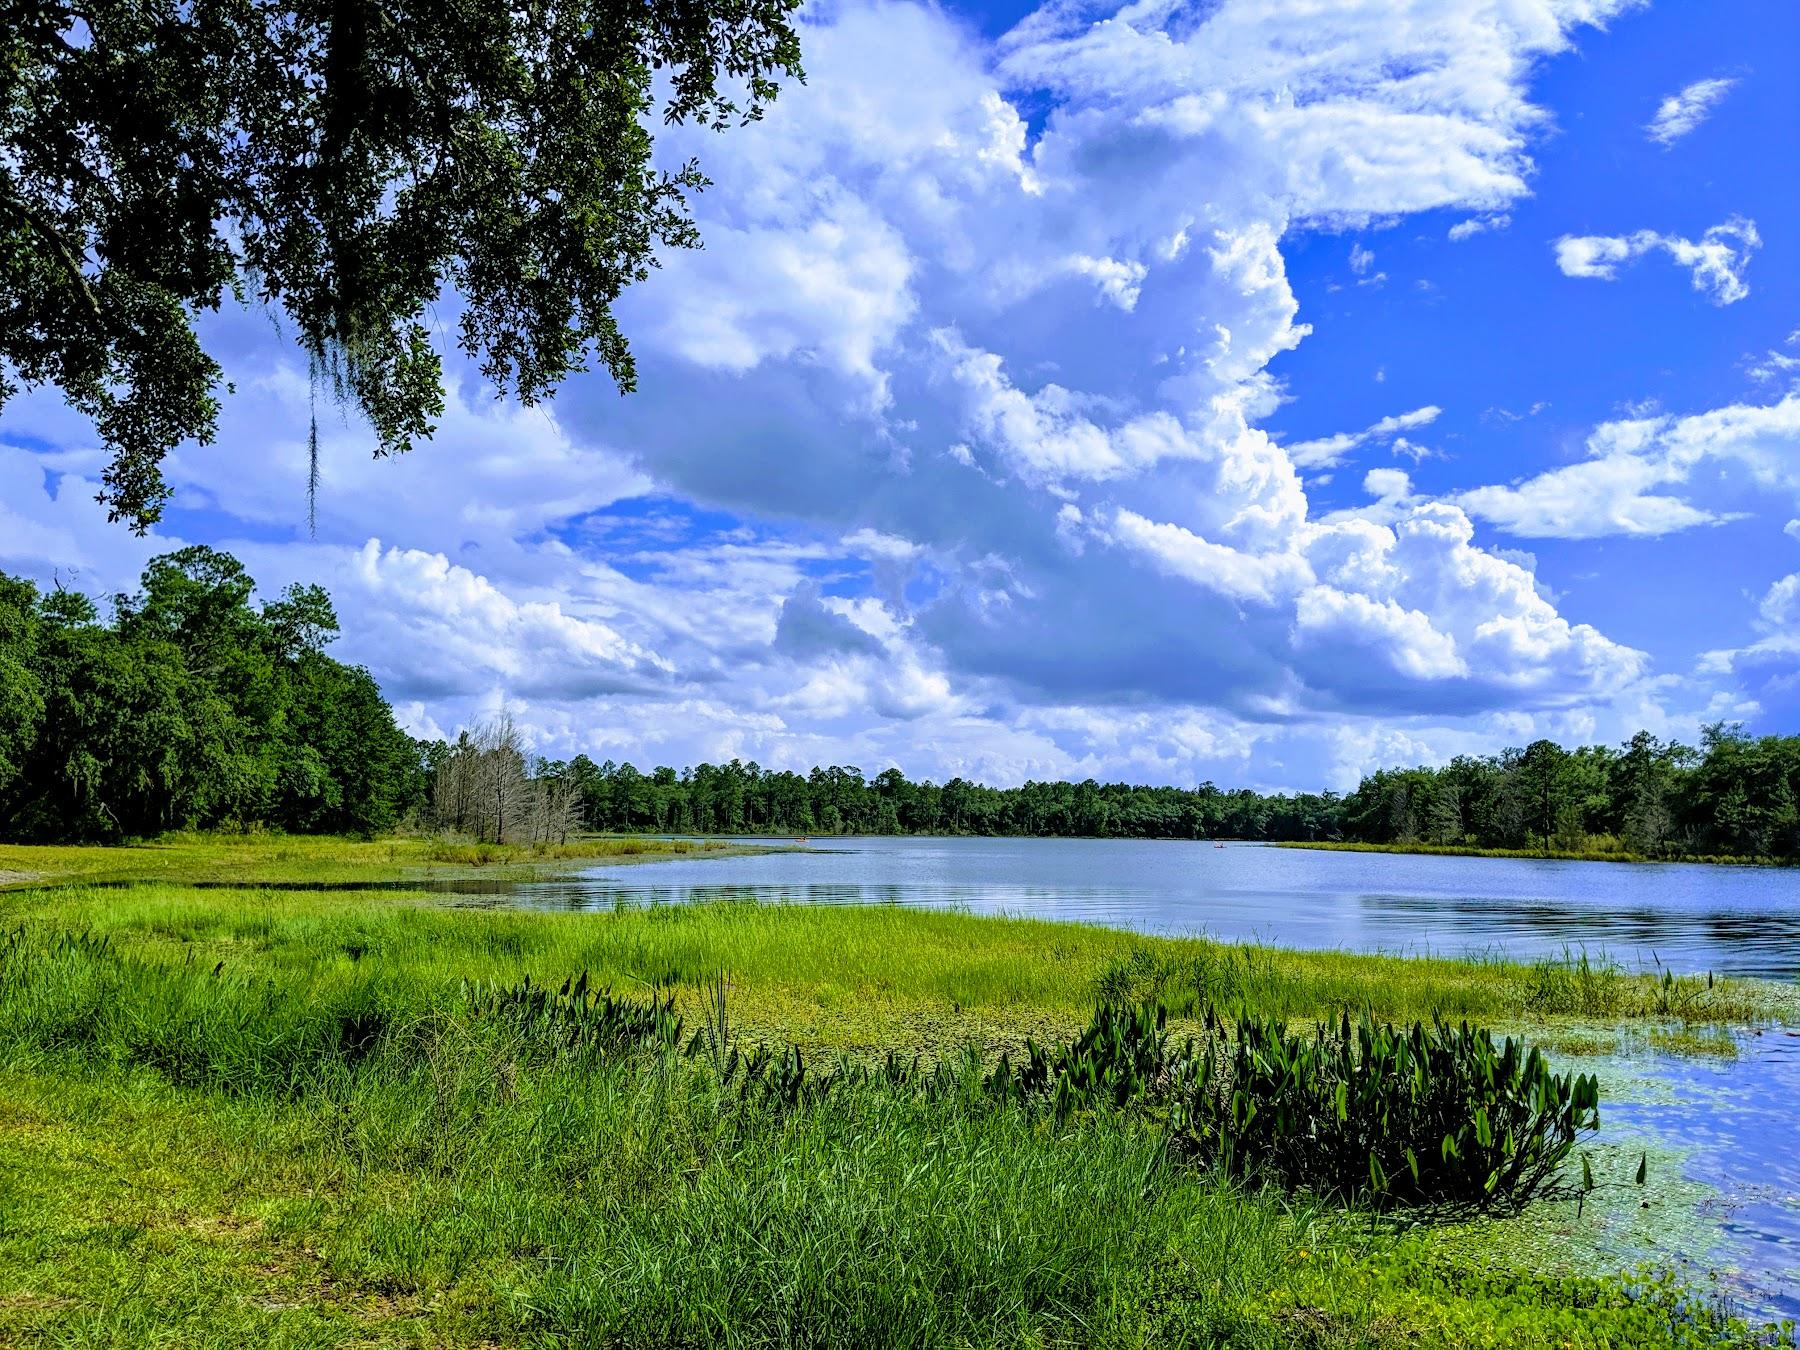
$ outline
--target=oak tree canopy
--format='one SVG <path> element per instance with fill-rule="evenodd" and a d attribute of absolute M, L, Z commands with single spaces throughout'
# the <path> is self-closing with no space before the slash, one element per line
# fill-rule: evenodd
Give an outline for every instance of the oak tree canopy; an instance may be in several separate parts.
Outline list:
<path fill-rule="evenodd" d="M 687 197 L 705 184 L 697 162 L 660 170 L 651 161 L 656 118 L 720 128 L 756 118 L 784 80 L 802 78 L 791 0 L 0 0 L 0 410 L 21 386 L 52 386 L 93 422 L 110 455 L 102 495 L 112 516 L 142 532 L 157 520 L 169 494 L 160 466 L 175 445 L 215 434 L 222 370 L 195 333 L 195 317 L 232 297 L 284 313 L 320 384 L 367 415 L 383 455 L 430 436 L 444 406 L 441 359 L 427 322 L 429 305 L 454 292 L 455 342 L 498 388 L 531 403 L 596 358 L 623 391 L 635 386 L 631 350 L 612 313 L 615 300 L 655 264 L 657 248 L 698 244 Z"/>

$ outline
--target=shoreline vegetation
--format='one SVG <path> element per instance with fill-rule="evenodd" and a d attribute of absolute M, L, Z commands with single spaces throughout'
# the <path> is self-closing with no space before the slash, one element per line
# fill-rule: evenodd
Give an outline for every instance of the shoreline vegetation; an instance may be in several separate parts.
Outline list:
<path fill-rule="evenodd" d="M 567 870 L 566 864 L 602 862 L 615 865 L 694 857 L 726 857 L 777 851 L 773 846 L 706 839 L 662 839 L 639 836 L 578 836 L 558 842 L 497 843 L 428 835 L 397 835 L 368 839 L 258 831 L 238 833 L 185 831 L 120 845 L 37 845 L 0 843 L 0 890 L 89 882 L 107 884 L 177 878 L 184 883 L 259 883 L 278 888 L 284 885 L 371 882 L 386 884 L 493 871 L 521 875 Z"/>
<path fill-rule="evenodd" d="M 1375 771 L 1348 794 L 1231 791 L 1207 782 L 1191 788 L 1095 782 L 1032 782 L 1002 790 L 954 778 L 943 784 L 910 780 L 895 767 L 867 779 L 856 766 L 817 767 L 805 775 L 738 761 L 641 772 L 629 762 L 538 761 L 529 773 L 566 795 L 572 817 L 586 830 L 791 838 L 933 836 L 1122 838 L 1391 845 L 1424 851 L 1656 861 L 1783 861 L 1800 857 L 1800 737 L 1753 737 L 1722 723 L 1705 730 L 1700 750 L 1640 733 L 1619 749 L 1589 745 L 1571 751 L 1545 739 L 1487 757 L 1460 756 L 1443 767 Z M 516 734 L 505 721 L 449 741 L 423 745 L 431 820 L 477 834 L 500 828 L 465 784 L 491 778 L 494 764 L 517 754 Z"/>
<path fill-rule="evenodd" d="M 1640 864 L 1666 864 L 1677 863 L 1753 867 L 1789 867 L 1796 864 L 1792 857 L 1711 855 L 1681 856 L 1661 856 L 1636 853 L 1624 848 L 1574 848 L 1528 849 L 1487 848 L 1468 845 L 1417 842 L 1403 843 L 1377 843 L 1337 840 L 1269 841 L 1271 847 L 1328 851 L 1552 861 L 1617 862 Z"/>
<path fill-rule="evenodd" d="M 0 896 L 0 1343 L 233 1345 L 992 1345 L 1309 1347 L 1752 1346 L 1777 1333 L 1736 1320 L 1714 1291 L 1650 1270 L 1610 1270 L 1595 1243 L 1608 1226 L 1681 1210 L 1636 1151 L 1583 1146 L 1580 1086 L 1555 1087 L 1559 1043 L 1626 1035 L 1703 1043 L 1718 1025 L 1800 1020 L 1800 991 L 1756 980 L 1653 978 L 1584 959 L 1532 963 L 1319 953 L 1141 936 L 1102 927 L 913 910 L 716 904 L 570 914 L 467 905 L 389 885 L 397 869 L 463 865 L 440 842 L 192 835 L 125 849 L 0 846 L 0 871 L 46 875 Z M 1411 1202 L 1401 1153 L 1386 1153 L 1378 1191 L 1354 1151 L 1364 1113 L 1405 1076 L 1355 1065 L 1429 1052 L 1432 1090 L 1466 1157 L 1482 1131 L 1459 1085 L 1489 1051 L 1464 1024 L 1513 1028 L 1548 1049 L 1548 1069 L 1502 1069 L 1489 1113 L 1549 1094 L 1564 1105 L 1531 1126 L 1508 1173 L 1551 1182 L 1523 1207 Z M 1319 1093 L 1333 1148 L 1292 1150 L 1229 1112 L 1183 1044 L 1210 1035 L 1296 1069 L 1259 1083 L 1250 1059 L 1232 1070 L 1244 1093 Z M 581 841 L 638 858 L 693 856 L 681 841 Z M 530 869 L 543 854 L 521 847 L 483 866 Z"/>

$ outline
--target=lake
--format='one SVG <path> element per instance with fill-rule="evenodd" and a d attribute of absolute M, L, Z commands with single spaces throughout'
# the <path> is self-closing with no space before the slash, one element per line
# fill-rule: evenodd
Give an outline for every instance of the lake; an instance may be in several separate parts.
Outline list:
<path fill-rule="evenodd" d="M 1779 978 L 1800 977 L 1800 870 L 1699 865 L 1598 863 L 1342 852 L 1186 841 L 946 838 L 858 838 L 817 841 L 806 851 L 596 867 L 569 878 L 525 887 L 519 898 L 530 904 L 574 908 L 723 899 L 843 904 L 895 904 L 1084 921 L 1144 932 L 1259 941 L 1291 947 L 1414 954 L 1493 953 L 1524 960 L 1580 948 L 1634 966 Z"/>
<path fill-rule="evenodd" d="M 1412 954 L 1484 953 L 1524 960 L 1582 949 L 1628 966 L 1782 979 L 1800 977 L 1800 870 L 1670 864 L 1644 865 L 1316 851 L 1206 842 L 945 838 L 823 839 L 800 851 L 594 867 L 567 878 L 509 888 L 514 904 L 577 909 L 712 901 L 905 905 L 1089 922 L 1149 933 L 1260 941 L 1290 947 Z M 1734 1058 L 1689 1058 L 1642 1046 L 1583 1065 L 1608 1083 L 1600 1138 L 1634 1157 L 1641 1146 L 1659 1149 L 1657 1165 L 1707 1189 L 1693 1221 L 1665 1232 L 1660 1207 L 1637 1219 L 1635 1194 L 1614 1195 L 1615 1211 L 1589 1223 L 1589 1241 L 1622 1263 L 1648 1258 L 1718 1272 L 1727 1295 L 1762 1316 L 1800 1318 L 1800 1150 L 1793 1145 L 1792 1115 L 1800 1094 L 1800 1035 L 1789 1028 L 1741 1030 Z"/>

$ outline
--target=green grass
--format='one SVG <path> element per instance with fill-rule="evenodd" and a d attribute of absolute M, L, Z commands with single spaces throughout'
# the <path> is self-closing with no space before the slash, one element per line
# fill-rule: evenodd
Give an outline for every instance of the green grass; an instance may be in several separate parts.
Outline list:
<path fill-rule="evenodd" d="M 679 856 L 724 856 L 761 849 L 711 841 L 623 836 L 579 837 L 560 844 L 487 844 L 434 836 L 397 836 L 370 840 L 251 832 L 241 834 L 175 833 L 150 841 L 118 846 L 0 844 L 0 890 L 71 881 L 115 882 L 140 880 L 310 882 L 391 881 L 461 874 L 488 869 L 566 871 L 570 863 L 648 861 Z"/>
<path fill-rule="evenodd" d="M 0 892 L 0 930 L 21 934 L 0 967 L 0 1344 L 110 1345 L 1145 1346 L 1693 1346 L 1749 1342 L 1685 1293 L 1542 1263 L 1484 1240 L 1477 1258 L 1436 1226 L 1405 1231 L 1299 1197 L 1239 1188 L 1172 1158 L 1146 1121 L 1107 1111 L 1058 1124 L 1012 1107 L 926 1100 L 867 1086 L 786 1111 L 738 1098 L 700 1061 L 644 1054 L 573 1060 L 471 1013 L 463 982 L 557 981 L 582 969 L 622 990 L 669 985 L 694 1026 L 704 983 L 724 971 L 739 1036 L 797 1042 L 816 1055 L 998 1048 L 1067 1034 L 1101 996 L 1212 999 L 1301 1019 L 1364 1005 L 1389 1018 L 1446 1014 L 1492 1021 L 1641 1014 L 1657 1027 L 1784 1014 L 1790 991 L 1748 982 L 1679 990 L 1590 963 L 1506 964 L 1315 954 L 1137 937 L 1099 928 L 904 910 L 721 905 L 574 915 L 453 907 L 422 893 L 192 889 L 164 870 L 149 883 Z M 192 841 L 169 847 L 240 880 L 276 865 L 339 881 L 359 863 L 387 877 L 386 844 Z M 143 864 L 82 854 L 33 858 L 40 870 L 108 879 Z"/>
<path fill-rule="evenodd" d="M 667 983 L 688 992 L 723 972 L 731 978 L 734 1010 L 750 1031 L 820 1049 L 857 1051 L 958 1045 L 972 1039 L 995 1047 L 1066 1034 L 1089 1012 L 1098 993 L 1129 1000 L 1162 999 L 1179 1013 L 1199 1001 L 1302 1020 L 1365 1008 L 1396 1021 L 1441 1015 L 1491 1022 L 1644 1015 L 1696 1022 L 1800 1019 L 1800 999 L 1793 988 L 1754 981 L 1656 980 L 1582 958 L 1524 966 L 1497 961 L 1383 957 L 1144 937 L 1092 926 L 903 909 L 719 904 L 575 914 L 451 907 L 426 894 L 193 889 L 174 883 L 152 883 L 125 889 L 91 885 L 0 893 L 0 924 L 99 934 L 159 960 L 225 965 L 234 974 L 263 973 L 321 990 L 378 977 L 421 1011 L 437 1005 L 465 980 L 561 979 L 586 969 L 595 982 L 627 989 Z"/>

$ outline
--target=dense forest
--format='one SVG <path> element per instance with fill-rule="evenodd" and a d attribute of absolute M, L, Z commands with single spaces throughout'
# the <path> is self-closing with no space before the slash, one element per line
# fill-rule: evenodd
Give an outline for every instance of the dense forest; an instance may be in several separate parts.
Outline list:
<path fill-rule="evenodd" d="M 1734 726 L 1708 727 L 1698 750 L 1640 733 L 1620 749 L 1592 746 L 1570 751 L 1546 740 L 1488 757 L 1459 757 L 1443 767 L 1377 771 L 1350 793 L 1263 794 L 1204 783 L 1193 789 L 1096 783 L 1036 782 L 1000 790 L 954 778 L 943 784 L 911 781 L 893 767 L 869 779 L 856 767 L 816 768 L 806 775 L 737 762 L 641 773 L 630 764 L 594 763 L 586 757 L 538 764 L 536 771 L 561 785 L 582 824 L 596 830 L 795 834 L 957 834 L 1355 842 L 1560 851 L 1628 851 L 1649 856 L 1793 857 L 1800 853 L 1800 737 L 1751 738 Z M 438 744 L 427 755 L 443 760 L 452 749 Z"/>
<path fill-rule="evenodd" d="M 196 546 L 152 560 L 135 595 L 114 597 L 108 618 L 89 597 L 0 574 L 0 838 L 58 841 L 142 837 L 177 828 L 249 828 L 369 834 L 405 825 L 509 842 L 561 840 L 581 831 L 804 835 L 895 833 L 1360 842 L 1560 851 L 1627 851 L 1648 856 L 1800 857 L 1800 737 L 1754 737 L 1723 723 L 1707 728 L 1697 749 L 1641 733 L 1622 746 L 1566 749 L 1546 740 L 1486 757 L 1460 757 L 1441 767 L 1375 771 L 1347 795 L 1061 782 L 997 789 L 962 780 L 915 782 L 893 767 L 867 779 L 858 767 L 829 766 L 803 774 L 741 762 L 642 772 L 627 763 L 539 759 L 507 718 L 447 741 L 415 741 L 400 729 L 370 673 L 325 655 L 339 627 L 329 596 L 318 586 L 295 586 L 258 605 L 253 580 L 231 555 Z"/>
<path fill-rule="evenodd" d="M 1800 857 L 1800 736 L 1750 738 L 1740 727 L 1719 723 L 1704 729 L 1698 749 L 1639 733 L 1617 750 L 1594 745 L 1569 751 L 1546 739 L 1489 757 L 1458 757 L 1443 767 L 1379 771 L 1367 776 L 1341 803 L 1338 827 L 1341 838 L 1376 843 L 1433 843 L 1493 848 L 1573 851 L 1617 845 L 1644 856 Z"/>
<path fill-rule="evenodd" d="M 370 833 L 394 827 L 421 808 L 425 787 L 416 743 L 401 730 L 372 676 L 323 653 L 339 626 L 328 595 L 319 586 L 294 586 L 262 605 L 253 603 L 254 582 L 235 557 L 193 546 L 152 560 L 135 595 L 115 597 L 107 618 L 87 596 L 60 588 L 41 593 L 32 583 L 0 573 L 0 837 L 57 842 L 150 836 L 173 828 L 260 825 L 288 831 Z"/>
<path fill-rule="evenodd" d="M 679 773 L 665 766 L 645 775 L 629 764 L 595 763 L 582 755 L 567 763 L 548 762 L 539 769 L 570 784 L 583 821 L 593 829 L 712 833 L 831 834 L 925 834 L 1311 840 L 1335 838 L 1342 799 L 1334 794 L 1263 795 L 1246 789 L 1222 790 L 1208 783 L 1194 789 L 1085 782 L 1030 782 L 1018 788 L 996 789 L 955 777 L 942 784 L 910 780 L 894 767 L 867 779 L 856 766 L 819 767 L 806 774 L 764 769 L 754 763 L 702 764 Z"/>

